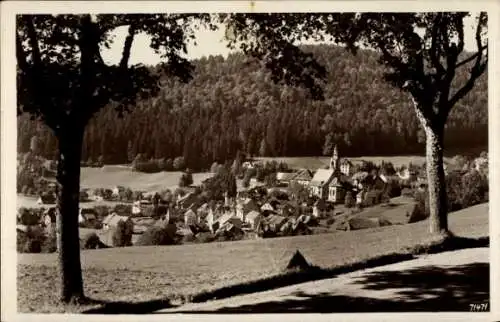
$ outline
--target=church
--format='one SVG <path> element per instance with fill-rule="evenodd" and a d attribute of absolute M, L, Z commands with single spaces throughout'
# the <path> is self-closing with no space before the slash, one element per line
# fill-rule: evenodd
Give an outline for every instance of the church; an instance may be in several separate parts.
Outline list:
<path fill-rule="evenodd" d="M 339 158 L 337 146 L 335 146 L 330 162 L 329 169 L 318 169 L 315 173 L 309 185 L 311 195 L 317 196 L 321 199 L 336 203 L 340 203 L 344 202 L 345 194 L 350 187 L 349 176 L 352 170 L 352 165 L 350 161 L 346 160 L 339 160 Z"/>

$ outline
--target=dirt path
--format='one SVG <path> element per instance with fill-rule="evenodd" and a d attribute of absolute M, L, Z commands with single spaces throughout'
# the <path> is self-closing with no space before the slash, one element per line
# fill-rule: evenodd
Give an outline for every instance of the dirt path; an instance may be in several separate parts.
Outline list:
<path fill-rule="evenodd" d="M 430 311 L 470 311 L 470 304 L 479 304 L 488 303 L 489 295 L 489 248 L 475 248 L 418 257 L 418 259 L 341 275 L 334 278 L 299 284 L 259 293 L 243 295 L 204 303 L 193 303 L 170 309 L 166 309 L 159 312 L 251 312 L 255 313 L 284 312 L 323 312 Z"/>

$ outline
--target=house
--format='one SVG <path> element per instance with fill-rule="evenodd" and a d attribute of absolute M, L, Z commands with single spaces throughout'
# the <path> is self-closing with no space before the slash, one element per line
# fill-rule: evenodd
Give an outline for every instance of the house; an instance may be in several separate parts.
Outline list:
<path fill-rule="evenodd" d="M 254 211 L 259 211 L 260 209 L 256 202 L 252 199 L 246 199 L 248 200 L 238 202 L 236 208 L 236 216 L 239 218 L 244 221 L 245 217 L 249 212 Z"/>
<path fill-rule="evenodd" d="M 150 200 L 144 199 L 142 199 L 134 202 L 132 208 L 132 214 L 136 215 L 141 213 L 142 212 L 144 208 L 153 206 L 153 204 Z"/>
<path fill-rule="evenodd" d="M 115 212 L 105 217 L 102 223 L 103 225 L 103 230 L 107 230 L 116 228 L 118 224 L 118 223 L 121 219 L 124 222 L 129 222 L 133 224 L 133 222 L 130 217 L 126 216 L 120 216 Z"/>
<path fill-rule="evenodd" d="M 198 224 L 198 216 L 191 208 L 184 213 L 184 223 L 186 227 L 191 226 L 189 225 L 194 225 Z"/>
<path fill-rule="evenodd" d="M 347 159 L 339 159 L 339 155 L 337 147 L 337 145 L 335 145 L 334 149 L 333 154 L 330 160 L 330 167 L 328 168 L 335 170 L 339 170 L 341 174 L 345 175 L 346 176 L 350 176 L 353 168 L 353 166 L 352 162 Z"/>
<path fill-rule="evenodd" d="M 396 173 L 398 177 L 402 180 L 407 181 L 412 181 L 416 180 L 417 173 L 413 170 L 408 168 L 409 167 L 405 167 L 401 169 Z"/>
<path fill-rule="evenodd" d="M 260 208 L 261 212 L 264 213 L 273 213 L 275 212 L 275 208 L 273 207 L 271 203 L 265 202 Z"/>
<path fill-rule="evenodd" d="M 189 193 L 179 198 L 177 202 L 178 207 L 185 209 L 191 208 L 193 205 L 197 205 L 199 201 L 199 196 L 192 192 Z"/>
<path fill-rule="evenodd" d="M 326 199 L 328 194 L 328 187 L 329 183 L 333 180 L 335 173 L 334 169 L 318 169 L 315 173 L 309 185 L 311 195 L 317 196 L 322 199 Z"/>
<path fill-rule="evenodd" d="M 342 159 L 340 162 L 340 172 L 346 176 L 351 176 L 352 172 L 353 166 L 352 162 L 346 159 Z"/>
<path fill-rule="evenodd" d="M 330 167 L 327 169 L 318 169 L 315 173 L 310 183 L 310 191 L 311 195 L 336 203 L 343 202 L 346 190 L 350 185 L 348 182 L 348 178 L 345 174 L 341 172 L 338 154 L 337 147 L 335 146 L 333 155 L 330 162 Z M 345 163 L 347 168 L 343 169 L 350 173 L 350 164 Z"/>
<path fill-rule="evenodd" d="M 121 186 L 115 186 L 112 190 L 112 197 L 114 198 L 118 198 L 120 197 L 120 193 L 123 193 L 125 191 L 125 187 Z"/>
<path fill-rule="evenodd" d="M 251 228 L 255 230 L 258 226 L 261 219 L 262 219 L 262 215 L 257 211 L 253 210 L 246 214 L 244 222 L 249 224 Z"/>
<path fill-rule="evenodd" d="M 296 175 L 296 173 L 284 172 L 277 172 L 276 176 L 276 180 L 280 183 L 285 184 L 289 184 L 291 179 Z"/>
<path fill-rule="evenodd" d="M 254 166 L 253 162 L 249 161 L 246 161 L 242 163 L 242 168 L 249 169 L 255 168 L 254 167 Z"/>
<path fill-rule="evenodd" d="M 306 169 L 301 169 L 292 176 L 289 179 L 289 184 L 293 184 L 294 183 L 299 184 L 304 186 L 308 186 L 313 177 L 313 173 L 310 170 Z"/>
<path fill-rule="evenodd" d="M 348 181 L 347 178 L 342 175 L 333 178 L 328 185 L 328 195 L 327 200 L 331 202 L 337 203 L 341 203 L 344 202 L 346 191 L 351 190 L 351 186 Z"/>

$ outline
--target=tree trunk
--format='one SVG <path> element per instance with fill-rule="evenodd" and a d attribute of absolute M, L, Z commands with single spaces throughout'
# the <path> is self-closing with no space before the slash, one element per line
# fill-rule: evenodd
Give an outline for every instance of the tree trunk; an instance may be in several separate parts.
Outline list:
<path fill-rule="evenodd" d="M 75 127 L 62 130 L 58 136 L 59 144 L 59 154 L 57 176 L 58 185 L 57 212 L 57 237 L 58 255 L 61 284 L 61 301 L 68 303 L 78 302 L 84 298 L 82 272 L 80 258 L 80 247 L 78 221 L 79 209 L 80 171 L 80 163 L 84 129 L 83 128 Z"/>
<path fill-rule="evenodd" d="M 426 138 L 426 162 L 428 182 L 430 216 L 429 220 L 430 224 L 430 232 L 433 234 L 444 234 L 448 233 L 448 217 L 446 184 L 443 163 L 443 150 L 444 126 L 432 126 L 428 125 L 425 126 Z"/>

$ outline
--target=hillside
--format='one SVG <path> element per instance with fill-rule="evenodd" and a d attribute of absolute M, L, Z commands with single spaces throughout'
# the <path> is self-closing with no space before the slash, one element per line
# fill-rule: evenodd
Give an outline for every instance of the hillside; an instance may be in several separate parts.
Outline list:
<path fill-rule="evenodd" d="M 311 264 L 326 268 L 358 262 L 376 256 L 398 252 L 405 248 L 429 241 L 428 220 L 418 223 L 327 234 L 229 242 L 172 246 L 131 247 L 81 251 L 86 293 L 96 299 L 128 301 L 143 301 L 167 297 L 172 298 L 250 281 L 283 273 L 283 269 L 297 248 Z M 20 311 L 25 312 L 35 310 L 39 311 L 54 310 L 52 300 L 56 298 L 57 288 L 56 274 L 57 254 L 18 254 L 18 294 Z M 489 236 L 488 213 L 488 204 L 484 203 L 448 215 L 450 228 L 458 236 L 474 238 Z M 41 289 L 46 291 L 42 294 L 36 291 Z"/>
<path fill-rule="evenodd" d="M 106 164 L 125 164 L 141 152 L 149 157 L 170 159 L 182 155 L 191 169 L 208 168 L 212 162 L 232 159 L 239 150 L 254 156 L 276 157 L 281 156 L 317 156 L 323 154 L 325 141 L 338 144 L 343 156 L 424 154 L 423 136 L 408 97 L 383 81 L 384 69 L 377 63 L 377 57 L 373 52 L 360 51 L 356 57 L 335 46 L 305 46 L 305 50 L 312 51 L 320 62 L 326 66 L 328 78 L 324 86 L 325 101 L 312 101 L 304 90 L 273 84 L 269 73 L 257 62 L 238 54 L 232 54 L 227 59 L 212 56 L 195 61 L 196 69 L 194 78 L 188 85 L 163 78 L 164 87 L 158 96 L 141 102 L 133 112 L 119 120 L 111 106 L 98 113 L 87 128 L 83 150 L 83 160 L 96 160 L 101 156 Z M 476 83 L 475 89 L 461 101 L 451 113 L 446 134 L 446 150 L 464 153 L 487 145 L 487 75 L 483 75 Z M 47 157 L 53 157 L 56 150 L 56 140 L 45 127 L 41 127 L 24 115 L 19 118 L 18 144 L 20 152 L 29 150 L 31 137 L 37 133 L 41 153 Z M 463 84 L 466 74 L 464 69 L 457 73 L 457 84 Z"/>

